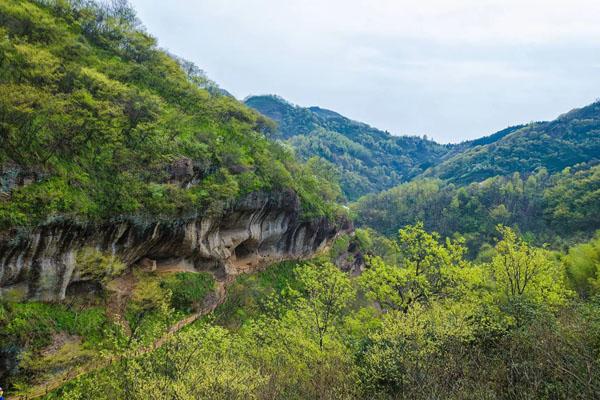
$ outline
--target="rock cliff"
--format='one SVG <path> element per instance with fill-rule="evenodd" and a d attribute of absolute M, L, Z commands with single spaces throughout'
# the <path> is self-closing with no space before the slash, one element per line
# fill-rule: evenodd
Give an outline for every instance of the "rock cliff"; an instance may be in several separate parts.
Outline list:
<path fill-rule="evenodd" d="M 324 218 L 307 221 L 300 219 L 298 195 L 291 191 L 283 191 L 277 194 L 254 193 L 237 202 L 220 217 L 200 217 L 193 219 L 141 224 L 128 220 L 100 225 L 94 224 L 54 223 L 41 226 L 24 236 L 0 238 L 0 293 L 19 292 L 29 299 L 52 301 L 64 299 L 69 290 L 79 285 L 93 283 L 94 277 L 84 271 L 77 261 L 78 255 L 84 249 L 91 249 L 113 257 L 131 268 L 141 267 L 149 264 L 153 267 L 181 263 L 199 270 L 210 270 L 223 276 L 252 271 L 279 260 L 308 257 L 320 249 L 341 230 L 349 229 L 349 223 L 335 224 Z"/>

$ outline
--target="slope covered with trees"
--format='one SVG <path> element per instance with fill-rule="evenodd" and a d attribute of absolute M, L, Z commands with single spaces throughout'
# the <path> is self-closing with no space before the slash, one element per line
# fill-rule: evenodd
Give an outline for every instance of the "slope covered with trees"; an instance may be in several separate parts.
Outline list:
<path fill-rule="evenodd" d="M 600 399 L 600 176 L 600 102 L 571 112 L 554 121 L 511 127 L 483 138 L 455 145 L 443 145 L 418 137 L 396 137 L 322 108 L 300 108 L 274 96 L 251 97 L 242 105 L 192 64 L 160 50 L 123 0 L 101 3 L 88 0 L 0 0 L 0 239 L 17 244 L 0 257 L 0 279 L 12 273 L 5 260 L 14 257 L 16 266 L 32 265 L 20 275 L 54 279 L 65 295 L 52 301 L 35 301 L 16 280 L 0 288 L 0 383 L 13 398 L 83 399 L 390 399 Z M 270 210 L 268 200 L 247 218 L 233 211 L 228 222 L 229 235 L 202 239 L 197 230 L 219 230 L 193 220 L 196 229 L 176 237 L 178 242 L 217 242 L 232 255 L 195 264 L 180 254 L 183 250 L 157 234 L 159 226 L 202 215 L 224 215 L 233 202 L 250 192 L 291 192 L 299 196 L 304 217 L 323 222 L 341 209 L 339 201 L 359 199 L 349 207 L 358 229 L 343 233 L 331 228 L 306 252 L 302 246 L 310 236 L 308 221 L 293 226 L 282 247 L 299 245 L 298 260 L 265 265 L 285 257 L 262 256 L 253 231 L 277 232 L 285 228 L 285 210 Z M 77 242 L 75 227 L 95 230 L 93 222 L 123 219 L 153 227 L 132 246 L 140 249 L 153 240 L 164 246 L 147 259 L 142 252 L 126 263 L 118 249 L 126 248 L 131 234 L 67 252 L 50 252 L 44 260 L 37 256 L 53 246 L 63 249 Z M 29 229 L 50 222 L 67 229 L 38 234 L 20 257 L 18 245 Z M 76 271 L 81 281 L 50 274 L 54 267 Z M 272 235 L 262 242 L 279 247 Z"/>
<path fill-rule="evenodd" d="M 147 399 L 149 393 L 158 398 L 205 399 L 429 399 L 433 398 L 452 399 L 594 399 L 600 392 L 599 336 L 600 332 L 597 259 L 581 257 L 598 249 L 598 239 L 572 249 L 564 255 L 529 245 L 510 228 L 498 227 L 499 238 L 489 263 L 474 263 L 464 259 L 465 246 L 460 238 L 446 241 L 416 225 L 400 230 L 385 252 L 372 246 L 379 239 L 362 230 L 353 238 L 342 236 L 332 249 L 342 249 L 351 241 L 368 256 L 364 273 L 352 278 L 331 264 L 329 256 L 297 264 L 281 264 L 254 276 L 242 276 L 231 288 L 226 302 L 217 311 L 217 321 L 202 321 L 171 337 L 161 349 L 144 354 L 127 353 L 126 344 L 120 349 L 127 355 L 122 361 L 76 379 L 45 397 L 49 399 Z"/>
<path fill-rule="evenodd" d="M 452 145 L 443 145 L 415 136 L 393 136 L 362 123 L 350 120 L 335 112 L 317 107 L 304 108 L 291 104 L 278 96 L 255 96 L 247 98 L 244 103 L 277 122 L 277 137 L 286 140 L 303 159 L 317 156 L 325 159 L 339 168 L 342 187 L 348 199 L 352 201 L 362 195 L 375 193 L 418 177 L 437 177 L 443 180 L 459 184 L 466 184 L 497 176 L 509 176 L 516 172 L 526 176 L 543 167 L 550 173 L 556 173 L 566 167 L 585 162 L 590 166 L 600 162 L 600 103 L 573 110 L 550 122 L 540 122 L 510 127 L 485 137 Z"/>
<path fill-rule="evenodd" d="M 191 64 L 173 57 L 157 48 L 155 39 L 145 33 L 131 8 L 123 0 L 102 4 L 89 1 L 7 0 L 0 3 L 0 227 L 29 226 L 57 218 L 67 218 L 87 221 L 132 215 L 151 218 L 188 216 L 200 213 L 218 213 L 232 201 L 246 193 L 261 190 L 294 189 L 302 198 L 305 211 L 316 216 L 327 212 L 321 188 L 330 185 L 295 160 L 292 154 L 283 147 L 266 139 L 262 133 L 271 125 L 265 118 L 221 91 Z"/>
<path fill-rule="evenodd" d="M 506 176 L 516 172 L 523 174 L 529 174 L 540 168 L 545 168 L 551 173 L 558 172 L 567 167 L 582 163 L 593 165 L 600 162 L 600 101 L 588 106 L 573 110 L 550 122 L 538 122 L 512 128 L 499 132 L 500 138 L 492 136 L 467 143 L 472 147 L 431 168 L 423 175 L 437 177 L 452 182 L 461 184 L 481 181 L 494 176 Z M 485 139 L 494 139 L 490 144 Z"/>
<path fill-rule="evenodd" d="M 451 236 L 458 233 L 466 237 L 471 250 L 476 253 L 483 244 L 490 243 L 495 236 L 495 225 L 502 224 L 518 229 L 536 243 L 562 244 L 561 238 L 568 241 L 589 238 L 600 226 L 600 165 L 590 168 L 568 168 L 559 173 L 549 174 L 546 168 L 528 176 L 521 176 L 518 172 L 508 177 L 497 176 L 480 182 L 462 186 L 438 179 L 415 180 L 381 193 L 363 197 L 353 205 L 357 225 L 371 228 L 388 235 L 394 235 L 401 227 L 422 221 L 427 230 L 440 232 L 444 236 Z"/>
<path fill-rule="evenodd" d="M 452 146 L 441 145 L 427 139 L 415 136 L 394 136 L 365 124 L 351 120 L 335 112 L 317 107 L 305 108 L 293 105 L 278 96 L 254 96 L 246 99 L 245 103 L 278 123 L 277 137 L 286 140 L 301 158 L 307 159 L 316 155 L 330 162 L 339 170 L 342 189 L 349 200 L 354 200 L 362 195 L 387 189 L 416 176 L 438 162 L 451 150 Z"/>

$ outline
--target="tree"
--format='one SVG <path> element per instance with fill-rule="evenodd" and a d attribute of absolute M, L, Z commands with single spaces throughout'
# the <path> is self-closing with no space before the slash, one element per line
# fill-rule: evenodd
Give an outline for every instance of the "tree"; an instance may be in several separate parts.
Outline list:
<path fill-rule="evenodd" d="M 298 269 L 297 272 L 298 279 L 302 287 L 297 305 L 300 310 L 307 311 L 308 318 L 313 329 L 317 336 L 320 350 L 323 350 L 324 338 L 341 316 L 342 312 L 346 307 L 350 299 L 354 297 L 355 293 L 348 276 L 331 263 L 326 262 L 319 265 L 308 264 Z"/>
<path fill-rule="evenodd" d="M 454 271 L 468 265 L 462 258 L 465 251 L 462 240 L 452 241 L 448 239 L 442 244 L 437 233 L 430 234 L 425 231 L 421 222 L 400 230 L 398 243 L 400 258 L 399 265 L 388 265 L 379 257 L 373 257 L 368 260 L 369 267 L 363 274 L 360 279 L 369 296 L 385 308 L 407 312 L 411 306 L 418 302 L 427 302 L 431 297 L 448 295 L 450 286 L 454 285 Z"/>
<path fill-rule="evenodd" d="M 490 267 L 494 282 L 501 293 L 506 297 L 510 299 L 521 297 L 527 297 L 533 300 L 543 300 L 549 304 L 561 304 L 570 294 L 564 284 L 564 270 L 560 264 L 552 259 L 552 254 L 544 249 L 532 247 L 521 238 L 510 228 L 500 225 L 496 228 L 502 237 L 496 246 L 496 253 L 491 262 Z"/>
<path fill-rule="evenodd" d="M 599 292 L 600 288 L 600 233 L 599 231 L 593 239 L 587 243 L 581 244 L 571 248 L 564 259 L 567 276 L 572 288 L 584 299 L 591 297 Z"/>

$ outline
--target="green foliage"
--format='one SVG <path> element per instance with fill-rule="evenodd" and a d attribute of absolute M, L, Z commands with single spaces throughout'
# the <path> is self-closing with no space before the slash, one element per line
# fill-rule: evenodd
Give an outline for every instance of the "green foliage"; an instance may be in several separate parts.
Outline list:
<path fill-rule="evenodd" d="M 581 163 L 597 164 L 599 160 L 600 144 L 598 137 L 600 130 L 600 102 L 596 102 L 588 106 L 570 111 L 551 122 L 538 122 L 512 128 L 502 132 L 489 143 L 478 141 L 462 144 L 467 147 L 466 151 L 459 153 L 427 171 L 426 176 L 433 176 L 459 184 L 482 181 L 495 176 L 507 176 L 517 172 L 521 174 L 529 174 L 540 168 L 545 168 L 551 173 L 557 173 L 565 168 Z"/>
<path fill-rule="evenodd" d="M 120 275 L 126 269 L 126 265 L 115 256 L 113 255 L 104 253 L 94 248 L 87 247 L 79 250 L 76 256 L 77 269 L 80 275 L 82 280 L 87 280 L 106 283 L 111 278 Z"/>
<path fill-rule="evenodd" d="M 126 306 L 125 315 L 130 332 L 127 345 L 129 347 L 142 344 L 147 346 L 153 340 L 161 335 L 172 321 L 176 320 L 177 316 L 172 307 L 172 292 L 162 287 L 160 277 L 152 273 L 145 273 L 141 272 L 136 274 L 136 280 L 135 285 Z"/>
<path fill-rule="evenodd" d="M 338 184 L 338 175 L 335 170 L 330 164 L 324 160 L 315 157 L 308 160 L 304 166 L 299 170 L 295 176 L 296 181 L 299 182 L 300 186 L 298 193 L 302 201 L 302 210 L 305 218 L 315 218 L 321 216 L 326 216 L 333 219 L 345 212 L 339 209 L 335 202 L 341 199 L 341 190 Z"/>
<path fill-rule="evenodd" d="M 77 399 L 315 399 L 590 399 L 600 397 L 600 308 L 599 297 L 600 237 L 572 247 L 564 256 L 541 245 L 549 241 L 557 250 L 591 235 L 599 228 L 600 178 L 598 135 L 599 102 L 551 121 L 509 128 L 486 138 L 457 145 L 442 145 L 416 137 L 395 137 L 325 109 L 295 107 L 276 97 L 253 97 L 245 102 L 279 122 L 279 127 L 229 96 L 192 64 L 160 51 L 125 2 L 42 0 L 28 1 L 6 0 L 0 4 L 0 229 L 29 226 L 59 219 L 94 221 L 126 216 L 169 219 L 222 214 L 240 197 L 251 192 L 293 190 L 300 196 L 303 218 L 338 217 L 342 211 L 335 203 L 375 192 L 423 175 L 441 178 L 416 180 L 360 199 L 352 208 L 361 229 L 338 238 L 324 260 L 282 263 L 254 275 L 242 275 L 228 287 L 227 301 L 211 316 L 169 336 L 162 348 L 151 346 L 169 327 L 200 307 L 215 284 L 208 274 L 179 273 L 168 275 L 140 272 L 120 282 L 108 281 L 125 270 L 123 262 L 88 247 L 75 255 L 81 278 L 102 282 L 113 295 L 104 306 L 89 305 L 0 302 L 0 358 L 16 349 L 20 366 L 12 388 L 56 379 L 57 373 L 119 354 L 119 360 L 70 382 L 46 398 Z M 367 265 L 360 276 L 353 279 L 329 262 L 347 258 Z M 268 141 L 279 133 L 285 144 Z M 306 162 L 299 165 L 290 147 Z"/>
<path fill-rule="evenodd" d="M 330 161 L 342 171 L 341 183 L 344 193 L 349 200 L 355 200 L 361 196 L 382 191 L 418 176 L 435 177 L 461 185 L 477 182 L 497 176 L 509 176 L 516 172 L 525 175 L 543 167 L 552 173 L 560 172 L 563 168 L 582 163 L 593 165 L 599 161 L 600 145 L 598 139 L 600 102 L 568 113 L 551 122 L 541 122 L 510 127 L 483 138 L 454 145 L 441 145 L 421 137 L 393 136 L 364 124 L 350 120 L 334 112 L 316 107 L 304 108 L 295 106 L 276 96 L 254 96 L 245 100 L 246 104 L 278 122 L 278 137 L 286 139 L 303 159 L 318 156 Z"/>
<path fill-rule="evenodd" d="M 73 399 L 106 398 L 146 399 L 149 395 L 161 397 L 224 399 L 288 399 L 321 398 L 328 399 L 355 398 L 358 392 L 355 384 L 357 377 L 351 354 L 341 340 L 334 333 L 342 321 L 341 314 L 351 293 L 348 277 L 328 264 L 307 264 L 296 266 L 289 263 L 276 269 L 280 271 L 288 267 L 288 277 L 298 282 L 293 285 L 286 279 L 277 278 L 277 273 L 265 271 L 257 281 L 237 280 L 240 285 L 266 287 L 269 282 L 280 288 L 279 293 L 265 292 L 262 296 L 273 300 L 276 295 L 286 306 L 279 315 L 270 313 L 256 314 L 238 329 L 231 331 L 202 322 L 194 325 L 172 338 L 161 349 L 140 357 L 131 358 L 73 382 L 47 398 L 69 398 Z M 322 344 L 316 330 L 315 315 L 325 318 L 328 329 Z"/>
<path fill-rule="evenodd" d="M 370 297 L 375 300 L 384 308 L 406 312 L 418 302 L 427 303 L 432 298 L 450 294 L 457 285 L 455 278 L 460 275 L 459 270 L 469 267 L 462 257 L 465 250 L 460 241 L 454 242 L 447 240 L 445 244 L 440 244 L 438 235 L 425 232 L 421 223 L 399 231 L 399 265 L 388 265 L 379 257 L 375 257 L 368 260 L 368 268 L 360 278 L 361 283 Z"/>
<path fill-rule="evenodd" d="M 405 313 L 393 311 L 383 316 L 381 326 L 369 334 L 367 347 L 361 355 L 361 376 L 364 389 L 367 393 L 385 398 L 394 398 L 394 393 L 406 393 L 405 398 L 417 397 L 415 391 L 426 391 L 434 388 L 417 388 L 425 383 L 427 371 L 436 356 L 443 352 L 444 347 L 453 343 L 468 344 L 474 336 L 474 325 L 469 321 L 473 315 L 473 306 L 465 303 L 433 303 L 429 308 L 417 304 Z"/>
<path fill-rule="evenodd" d="M 214 290 L 214 278 L 209 273 L 189 273 L 182 272 L 167 276 L 161 281 L 160 286 L 172 293 L 171 298 L 171 303 L 174 308 L 185 312 L 189 312 L 193 309 L 197 309 L 202 303 L 205 298 L 210 292 Z"/>
<path fill-rule="evenodd" d="M 238 328 L 249 320 L 269 311 L 271 307 L 270 299 L 275 295 L 291 288 L 296 288 L 298 285 L 294 271 L 296 264 L 293 262 L 281 262 L 255 274 L 246 274 L 238 276 L 235 281 L 227 288 L 227 300 L 215 310 L 215 319 L 217 323 L 232 329 Z"/>
<path fill-rule="evenodd" d="M 105 399 L 113 398 L 124 399 L 146 399 L 154 397 L 189 399 L 205 398 L 210 399 L 240 399 L 255 398 L 253 394 L 257 387 L 262 387 L 267 380 L 262 374 L 245 359 L 241 357 L 244 351 L 243 342 L 238 341 L 222 328 L 201 325 L 181 334 L 156 353 L 125 361 L 99 373 L 78 380 L 55 396 L 51 395 L 47 398 L 86 399 L 90 398 Z"/>
<path fill-rule="evenodd" d="M 597 211 L 600 206 L 600 166 L 588 169 L 580 170 L 573 168 L 564 169 L 556 179 L 556 183 L 543 193 L 546 204 L 544 211 L 545 218 L 559 231 L 579 231 L 590 232 L 600 227 L 600 216 Z"/>
<path fill-rule="evenodd" d="M 496 253 L 489 266 L 495 283 L 502 294 L 511 300 L 517 297 L 526 297 L 550 306 L 560 305 L 565 303 L 570 294 L 565 285 L 565 269 L 557 260 L 553 260 L 552 254 L 547 251 L 529 246 L 524 240 L 520 238 L 509 228 L 500 225 L 497 229 L 503 239 L 496 244 Z"/>
<path fill-rule="evenodd" d="M 102 341 L 104 328 L 109 328 L 109 323 L 106 319 L 101 308 L 97 307 L 76 310 L 70 309 L 65 306 L 31 302 L 25 303 L 10 303 L 6 305 L 3 335 L 16 340 L 22 345 L 35 349 L 39 349 L 49 344 L 53 334 L 63 331 L 86 338 L 88 344 L 93 347 Z"/>
<path fill-rule="evenodd" d="M 0 5 L 0 178 L 3 196 L 0 202 L 0 229 L 34 225 L 64 217 L 86 221 L 133 215 L 155 218 L 190 217 L 200 213 L 219 214 L 241 196 L 254 191 L 292 189 L 301 195 L 303 208 L 311 217 L 332 214 L 335 207 L 328 203 L 337 196 L 335 181 L 313 177 L 313 166 L 300 166 L 287 150 L 265 138 L 263 133 L 271 123 L 223 92 L 190 63 L 170 56 L 156 47 L 156 41 L 145 32 L 126 2 L 98 3 L 91 1 L 34 0 L 28 1 L 7 0 Z M 182 160 L 191 160 L 191 168 L 177 171 L 176 164 Z"/>
<path fill-rule="evenodd" d="M 364 197 L 352 206 L 358 225 L 371 228 L 387 235 L 392 235 L 402 227 L 422 221 L 426 230 L 439 232 L 444 236 L 452 237 L 456 232 L 465 237 L 472 256 L 476 255 L 483 247 L 497 237 L 496 224 L 502 224 L 531 235 L 536 244 L 550 243 L 558 247 L 582 237 L 590 237 L 600 224 L 596 210 L 600 208 L 600 198 L 597 194 L 600 167 L 596 166 L 588 169 L 569 169 L 551 176 L 543 169 L 527 177 L 515 174 L 511 177 L 497 177 L 465 186 L 459 186 L 438 180 L 413 181 L 379 194 Z"/>
<path fill-rule="evenodd" d="M 68 399 L 111 398 L 146 399 L 150 395 L 165 398 L 343 399 L 424 399 L 439 398 L 462 399 L 480 398 L 491 399 L 582 399 L 595 398 L 600 388 L 600 306 L 591 292 L 582 292 L 586 297 L 575 300 L 562 277 L 589 248 L 578 246 L 561 259 L 543 248 L 534 247 L 508 227 L 499 227 L 500 238 L 488 263 L 475 264 L 464 259 L 465 248 L 459 239 L 442 241 L 439 235 L 427 233 L 421 224 L 403 229 L 391 246 L 374 246 L 381 239 L 374 231 L 358 230 L 357 237 L 340 240 L 341 249 L 355 240 L 360 250 L 370 249 L 369 268 L 355 281 L 325 260 L 283 263 L 254 275 L 243 275 L 229 287 L 228 298 L 216 319 L 233 329 L 213 325 L 210 319 L 198 322 L 171 337 L 162 348 L 142 355 L 130 355 L 116 363 L 71 382 L 46 398 Z M 152 309 L 142 327 L 146 332 L 158 325 L 160 304 L 168 314 L 169 296 L 156 275 L 140 276 L 131 300 Z M 72 345 L 54 354 L 54 365 L 60 365 L 65 355 L 85 358 L 85 352 Z M 357 282 L 372 300 L 368 302 L 361 291 L 355 292 Z"/>
<path fill-rule="evenodd" d="M 296 271 L 300 285 L 300 294 L 295 307 L 308 318 L 318 338 L 319 348 L 323 350 L 324 340 L 342 314 L 351 299 L 356 295 L 348 277 L 333 264 L 326 262 L 318 266 L 311 264 L 304 265 Z"/>
<path fill-rule="evenodd" d="M 284 139 L 292 146 L 301 158 L 307 160 L 316 156 L 324 159 L 336 166 L 341 174 L 340 181 L 345 197 L 350 200 L 354 200 L 363 195 L 384 190 L 414 177 L 439 160 L 450 151 L 450 146 L 441 145 L 419 137 L 398 137 L 371 127 L 365 124 L 348 119 L 334 112 L 316 107 L 306 108 L 295 106 L 276 96 L 254 96 L 245 100 L 245 103 L 278 123 L 277 137 Z"/>
<path fill-rule="evenodd" d="M 4 382 L 11 384 L 11 388 L 22 387 L 45 381 L 55 380 L 57 374 L 76 368 L 83 364 L 100 360 L 105 353 L 116 351 L 118 342 L 123 336 L 123 332 L 119 326 L 107 318 L 104 309 L 98 306 L 89 307 L 75 307 L 71 305 L 25 302 L 21 303 L 6 303 L 2 305 L 3 317 L 0 323 L 0 351 L 3 360 L 2 367 L 10 366 L 13 356 L 19 365 L 8 377 L 6 370 L 0 369 Z"/>
<path fill-rule="evenodd" d="M 588 298 L 600 294 L 600 233 L 597 233 L 595 238 L 586 243 L 581 244 L 570 248 L 564 259 L 566 267 L 566 273 L 572 288 L 583 298 Z"/>

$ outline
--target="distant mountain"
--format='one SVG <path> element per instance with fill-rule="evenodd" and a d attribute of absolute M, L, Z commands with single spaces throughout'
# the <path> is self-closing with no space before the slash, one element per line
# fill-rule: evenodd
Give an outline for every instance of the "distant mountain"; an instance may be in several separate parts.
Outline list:
<path fill-rule="evenodd" d="M 491 177 L 511 175 L 515 172 L 527 175 L 543 167 L 552 173 L 577 164 L 596 165 L 600 160 L 600 101 L 569 112 L 552 121 L 513 126 L 481 138 L 452 145 L 444 145 L 416 136 L 394 136 L 363 123 L 351 120 L 333 111 L 316 107 L 305 108 L 294 105 L 277 96 L 251 96 L 244 103 L 277 122 L 277 136 L 292 145 L 300 157 L 307 158 L 318 156 L 330 161 L 340 169 L 342 187 L 348 199 L 353 200 L 365 194 L 378 192 L 418 177 L 436 177 L 453 183 L 464 184 L 481 181 Z"/>
<path fill-rule="evenodd" d="M 304 108 L 292 104 L 278 96 L 269 95 L 248 97 L 244 103 L 277 122 L 277 136 L 291 144 L 301 158 L 307 159 L 314 156 L 319 156 L 336 165 L 340 170 L 342 188 L 348 200 L 354 200 L 363 195 L 384 190 L 409 180 L 439 162 L 450 153 L 454 146 L 440 144 L 422 137 L 412 136 L 395 136 L 360 122 L 354 121 L 333 111 L 317 107 Z"/>
<path fill-rule="evenodd" d="M 459 145 L 465 145 L 464 151 L 457 153 L 425 172 L 424 176 L 432 176 L 456 183 L 466 183 L 477 182 L 495 176 L 505 176 L 514 173 L 528 174 L 543 166 L 551 173 L 559 171 L 567 167 L 582 163 L 593 165 L 600 162 L 600 101 L 588 106 L 573 110 L 550 122 L 537 122 L 508 128 L 493 135 Z"/>

